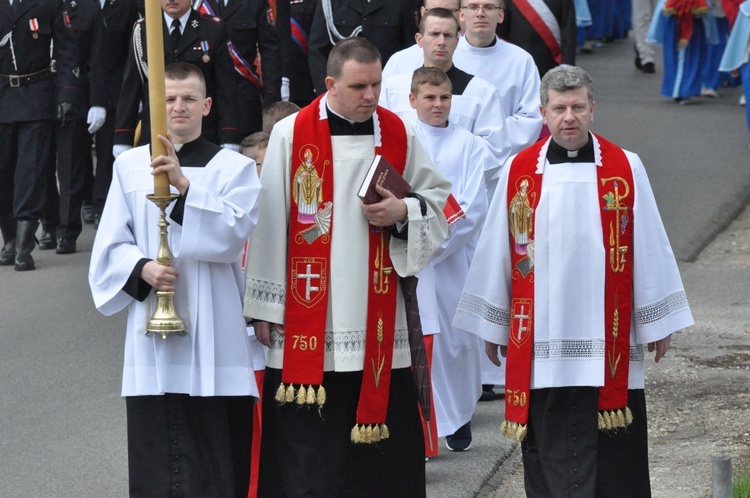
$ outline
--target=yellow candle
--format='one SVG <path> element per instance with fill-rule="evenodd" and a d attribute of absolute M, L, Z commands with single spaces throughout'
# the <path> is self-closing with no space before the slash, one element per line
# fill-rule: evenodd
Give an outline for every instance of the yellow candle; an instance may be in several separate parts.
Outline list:
<path fill-rule="evenodd" d="M 158 135 L 166 136 L 167 132 L 166 121 L 165 85 L 164 68 L 163 18 L 160 0 L 145 0 L 145 14 L 147 54 L 149 73 L 148 84 L 150 111 L 152 159 L 162 155 L 166 155 L 166 149 L 159 139 Z M 171 193 L 167 174 L 156 174 L 154 178 L 154 196 L 167 196 Z"/>

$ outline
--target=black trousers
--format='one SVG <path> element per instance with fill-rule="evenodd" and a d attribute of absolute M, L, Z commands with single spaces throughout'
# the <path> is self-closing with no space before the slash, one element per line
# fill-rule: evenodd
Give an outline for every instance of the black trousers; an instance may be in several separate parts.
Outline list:
<path fill-rule="evenodd" d="M 115 117 L 115 110 L 108 110 L 105 122 L 95 135 L 96 145 L 96 170 L 94 181 L 92 199 L 93 209 L 96 214 L 102 213 L 112 178 L 114 157 L 112 152 L 114 143 Z"/>
<path fill-rule="evenodd" d="M 343 497 L 365 498 L 370 497 L 425 497 L 424 441 L 418 410 L 416 393 L 409 368 L 393 370 L 386 423 L 390 430 L 390 438 L 375 444 L 353 444 L 350 439 L 351 430 L 355 423 L 362 372 L 325 372 L 323 384 L 327 394 L 327 400 L 320 412 L 314 407 L 299 407 L 294 403 L 279 405 L 274 398 L 281 379 L 281 370 L 266 368 L 263 393 L 262 437 L 258 496 L 274 498 L 310 496 L 330 498 Z"/>
<path fill-rule="evenodd" d="M 0 216 L 12 215 L 18 220 L 37 220 L 43 216 L 47 181 L 46 170 L 54 154 L 54 120 L 41 120 L 37 121 L 6 123 L 0 124 Z"/>
<path fill-rule="evenodd" d="M 249 396 L 225 397 L 193 397 L 183 394 L 167 394 L 160 396 L 126 397 L 128 440 L 129 484 L 131 497 L 227 497 L 246 498 L 249 490 L 253 398 Z"/>
<path fill-rule="evenodd" d="M 56 237 L 74 241 L 78 238 L 82 230 L 81 209 L 85 195 L 86 178 L 92 168 L 91 143 L 91 136 L 88 132 L 88 126 L 85 119 L 77 119 L 63 127 L 58 123 L 56 132 L 57 144 L 57 175 L 59 183 L 59 225 L 56 231 Z"/>
<path fill-rule="evenodd" d="M 527 439 L 522 444 L 522 452 L 526 493 L 529 498 L 573 497 L 590 498 L 646 498 L 651 496 L 648 468 L 647 428 L 644 390 L 630 390 L 628 404 L 633 414 L 633 423 L 626 429 L 615 431 L 599 431 L 598 426 L 598 388 L 592 387 L 567 387 L 531 390 Z"/>

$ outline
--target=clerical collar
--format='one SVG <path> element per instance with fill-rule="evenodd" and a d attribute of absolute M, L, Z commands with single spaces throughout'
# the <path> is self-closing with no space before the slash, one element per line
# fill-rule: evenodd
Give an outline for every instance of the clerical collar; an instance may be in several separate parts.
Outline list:
<path fill-rule="evenodd" d="M 208 141 L 204 137 L 200 137 L 192 141 L 181 145 L 181 147 L 175 147 L 175 151 L 181 166 L 182 167 L 205 167 L 222 148 Z"/>
<path fill-rule="evenodd" d="M 553 140 L 551 138 L 547 154 L 547 158 L 550 164 L 569 163 L 591 163 L 595 162 L 593 142 L 591 135 L 589 133 L 589 141 L 580 149 L 571 151 L 564 148 Z"/>
<path fill-rule="evenodd" d="M 332 136 L 363 135 L 374 135 L 374 128 L 373 119 L 371 118 L 363 122 L 357 122 L 346 119 L 332 110 L 330 106 L 326 106 L 327 113 L 330 131 Z"/>

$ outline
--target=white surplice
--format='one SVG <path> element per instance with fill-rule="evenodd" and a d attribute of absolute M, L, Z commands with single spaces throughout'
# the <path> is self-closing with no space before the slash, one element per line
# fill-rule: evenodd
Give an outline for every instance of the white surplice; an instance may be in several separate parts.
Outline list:
<path fill-rule="evenodd" d="M 471 243 L 481 229 L 487 210 L 487 196 L 483 172 L 495 159 L 485 142 L 450 121 L 445 128 L 432 127 L 417 120 L 415 132 L 437 167 L 452 182 L 452 192 L 462 207 L 466 216 L 451 225 L 448 237 L 425 270 L 419 273 L 418 298 L 423 325 L 438 321 L 440 332 L 434 338 L 431 376 L 433 385 L 434 403 L 439 436 L 451 435 L 470 420 L 481 392 L 479 361 L 484 352 L 483 343 L 474 335 L 451 326 L 471 260 Z"/>
<path fill-rule="evenodd" d="M 414 44 L 393 54 L 388 60 L 382 72 L 382 77 L 383 81 L 395 75 L 407 73 L 411 76 L 414 71 L 423 65 L 424 61 L 424 49 L 417 44 Z"/>
<path fill-rule="evenodd" d="M 595 163 L 572 163 L 550 164 L 546 159 L 548 141 L 540 153 L 537 169 L 543 171 L 541 198 L 535 207 L 534 251 L 534 355 L 531 380 L 531 389 L 571 386 L 603 386 L 605 373 L 604 320 L 605 253 L 603 239 Z M 644 387 L 643 345 L 657 341 L 694 323 L 675 259 L 660 217 L 646 172 L 637 154 L 625 151 L 633 173 L 635 195 L 633 213 L 633 246 L 629 252 L 633 262 L 633 310 L 629 378 L 629 388 L 635 389 Z M 495 344 L 507 344 L 510 319 L 511 270 L 508 219 L 508 166 L 515 156 L 502 168 L 497 191 L 491 203 L 454 322 L 455 326 L 470 331 Z M 594 136 L 595 161 L 601 165 L 601 152 Z"/>
<path fill-rule="evenodd" d="M 484 139 L 496 160 L 483 163 L 486 168 L 484 179 L 488 182 L 494 177 L 502 164 L 511 155 L 506 133 L 504 129 L 505 123 L 502 100 L 496 88 L 484 79 L 474 76 L 459 95 L 454 85 L 449 121 Z M 413 123 L 418 122 L 416 110 L 411 107 L 409 99 L 412 77 L 412 73 L 403 73 L 383 80 L 380 104 Z"/>
<path fill-rule="evenodd" d="M 362 371 L 364 361 L 368 284 L 369 225 L 363 213 L 357 193 L 374 155 L 375 145 L 380 143 L 380 130 L 376 119 L 374 135 L 332 136 L 334 191 L 329 288 L 326 332 L 325 371 Z M 254 255 L 247 267 L 247 291 L 245 297 L 245 316 L 283 325 L 285 315 L 289 212 L 291 199 L 290 177 L 301 159 L 291 157 L 295 114 L 277 123 L 271 135 L 261 177 L 263 186 L 259 199 L 260 209 L 259 223 L 250 242 L 250 254 Z M 448 230 L 442 208 L 450 190 L 450 184 L 435 168 L 414 134 L 411 124 L 405 122 L 407 137 L 407 158 L 403 177 L 412 185 L 412 191 L 422 195 L 427 205 L 427 215 L 422 217 L 419 200 L 411 198 L 405 199 L 408 210 L 408 241 L 391 237 L 390 252 L 395 273 L 402 276 L 414 275 L 426 265 L 445 238 Z M 411 365 L 403 298 L 399 290 L 397 300 L 396 329 L 393 360 L 393 369 L 407 367 Z M 281 369 L 283 362 L 283 336 L 273 331 L 272 344 L 267 355 L 267 366 Z M 327 119 L 326 97 L 320 101 L 319 119 Z M 392 275 L 391 285 L 397 285 L 396 275 Z M 286 328 L 287 337 L 295 332 Z"/>
<path fill-rule="evenodd" d="M 239 154 L 223 149 L 204 167 L 190 167 L 184 163 L 182 170 L 191 183 L 185 200 L 182 224 L 170 222 L 168 234 L 173 257 L 172 264 L 179 272 L 174 298 L 176 311 L 185 323 L 187 336 L 170 335 L 165 341 L 160 334 L 145 335 L 145 327 L 157 303 L 154 291 L 141 303 L 122 290 L 137 263 L 143 258 L 156 259 L 159 242 L 159 208 L 145 197 L 154 190 L 149 147 L 145 146 L 125 152 L 115 160 L 112 182 L 93 247 L 89 272 L 89 282 L 97 309 L 107 316 L 128 308 L 122 390 L 122 396 L 134 396 L 182 393 L 197 396 L 215 396 L 258 395 L 252 366 L 253 345 L 249 339 L 242 311 L 243 276 L 241 266 L 243 247 L 257 221 L 256 201 L 260 187 L 254 162 Z"/>
<path fill-rule="evenodd" d="M 453 59 L 455 66 L 466 72 L 486 80 L 496 87 L 501 98 L 501 104 L 505 121 L 504 132 L 511 154 L 515 154 L 537 141 L 543 124 L 540 108 L 540 77 L 533 59 L 529 53 L 518 47 L 498 38 L 493 46 L 479 48 L 470 45 L 465 37 L 460 37 Z"/>

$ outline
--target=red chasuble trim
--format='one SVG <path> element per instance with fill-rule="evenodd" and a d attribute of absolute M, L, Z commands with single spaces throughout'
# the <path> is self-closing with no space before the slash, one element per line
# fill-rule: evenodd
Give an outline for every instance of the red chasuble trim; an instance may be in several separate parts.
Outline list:
<path fill-rule="evenodd" d="M 624 428 L 632 422 L 632 415 L 627 407 L 630 342 L 630 328 L 632 312 L 632 255 L 634 187 L 631 168 L 624 151 L 612 143 L 595 134 L 601 153 L 601 165 L 597 165 L 597 185 L 600 199 L 603 243 L 606 250 L 605 291 L 605 384 L 599 390 L 599 429 Z M 510 167 L 508 186 L 508 210 L 511 245 L 512 280 L 511 287 L 511 324 L 509 332 L 506 372 L 506 408 L 501 433 L 505 436 L 521 440 L 525 438 L 527 429 L 534 336 L 534 272 L 533 249 L 535 213 L 541 195 L 542 175 L 536 172 L 540 152 L 547 141 L 542 140 L 518 154 Z"/>
<path fill-rule="evenodd" d="M 293 159 L 290 186 L 292 194 L 289 223 L 289 243 L 285 321 L 284 363 L 282 371 L 282 382 L 277 391 L 276 400 L 281 403 L 296 401 L 299 406 L 304 404 L 324 406 L 326 395 L 323 383 L 325 348 L 325 330 L 328 302 L 328 283 L 330 279 L 330 244 L 332 235 L 334 172 L 329 122 L 320 118 L 321 96 L 300 111 L 295 121 L 292 154 Z M 385 424 L 390 386 L 398 286 L 389 255 L 390 232 L 369 226 L 369 274 L 366 340 L 362 382 L 355 426 L 352 430 L 352 441 L 371 443 L 388 437 L 388 429 Z M 407 138 L 403 122 L 393 113 L 378 106 L 377 117 L 382 145 L 375 148 L 375 153 L 385 156 L 399 173 L 403 174 L 406 162 Z"/>

